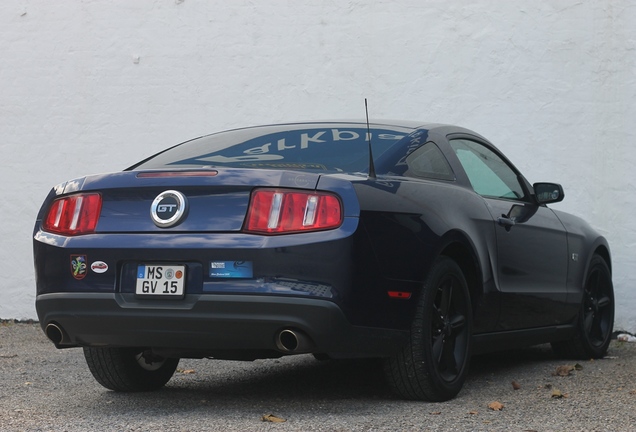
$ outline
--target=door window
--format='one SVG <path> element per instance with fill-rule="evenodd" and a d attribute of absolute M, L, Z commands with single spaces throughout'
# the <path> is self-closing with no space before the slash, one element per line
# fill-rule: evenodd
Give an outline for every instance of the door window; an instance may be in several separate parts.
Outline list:
<path fill-rule="evenodd" d="M 461 164 L 464 169 L 475 192 L 485 197 L 509 199 L 520 199 L 524 197 L 524 191 L 514 170 L 494 152 L 485 146 L 474 141 L 462 139 L 456 139 L 450 141 L 451 146 L 456 154 Z"/>

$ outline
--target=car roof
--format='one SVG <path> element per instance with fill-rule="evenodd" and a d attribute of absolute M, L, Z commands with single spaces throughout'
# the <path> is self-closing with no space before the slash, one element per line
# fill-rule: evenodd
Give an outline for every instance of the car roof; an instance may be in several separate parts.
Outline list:
<path fill-rule="evenodd" d="M 463 133 L 485 138 L 473 131 L 459 126 L 441 123 L 409 120 L 387 119 L 375 119 L 369 121 L 369 128 L 379 128 L 383 127 L 396 128 L 407 130 L 426 130 L 444 135 L 452 133 Z M 366 127 L 367 123 L 364 119 L 342 119 L 332 120 L 299 121 L 278 123 L 259 125 L 222 130 L 215 132 L 209 135 L 253 129 L 270 129 L 271 132 L 283 131 L 290 128 L 295 129 L 309 127 L 332 128 L 341 127 L 345 125 L 353 126 Z"/>
<path fill-rule="evenodd" d="M 310 126 L 329 127 L 336 127 L 346 125 L 359 125 L 366 126 L 366 120 L 358 119 L 344 119 L 334 120 L 329 120 L 297 121 L 257 125 L 226 130 L 222 130 L 214 133 L 221 133 L 249 129 L 270 128 L 283 130 L 290 127 L 299 128 Z M 428 123 L 419 121 L 399 120 L 378 119 L 369 121 L 369 125 L 374 127 L 385 126 L 407 129 L 430 129 L 444 125 L 433 123 Z"/>

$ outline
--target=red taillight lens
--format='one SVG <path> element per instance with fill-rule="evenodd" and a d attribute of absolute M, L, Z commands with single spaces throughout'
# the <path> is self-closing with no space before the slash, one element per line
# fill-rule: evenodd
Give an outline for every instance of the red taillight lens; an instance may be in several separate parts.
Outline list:
<path fill-rule="evenodd" d="M 60 198 L 54 201 L 45 217 L 42 227 L 44 231 L 70 236 L 85 234 L 94 232 L 100 215 L 102 202 L 101 195 L 96 193 L 90 194 L 81 194 Z"/>
<path fill-rule="evenodd" d="M 333 229 L 341 225 L 342 221 L 342 205 L 340 199 L 334 194 L 326 192 L 303 191 L 279 189 L 257 189 L 252 194 L 244 231 L 265 234 L 282 234 L 298 232 Z"/>

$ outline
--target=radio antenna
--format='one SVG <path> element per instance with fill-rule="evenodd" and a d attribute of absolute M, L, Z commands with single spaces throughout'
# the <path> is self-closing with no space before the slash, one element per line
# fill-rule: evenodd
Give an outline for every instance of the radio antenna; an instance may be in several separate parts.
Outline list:
<path fill-rule="evenodd" d="M 371 137 L 368 111 L 367 98 L 365 98 L 366 123 L 367 125 L 367 136 L 369 155 L 369 167 L 368 178 L 376 179 L 376 176 L 374 164 L 372 152 Z"/>

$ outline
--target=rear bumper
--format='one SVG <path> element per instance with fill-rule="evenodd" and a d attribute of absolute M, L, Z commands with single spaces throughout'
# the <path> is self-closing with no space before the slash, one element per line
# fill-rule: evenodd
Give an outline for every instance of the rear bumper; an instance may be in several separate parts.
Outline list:
<path fill-rule="evenodd" d="M 142 347 L 169 352 L 182 357 L 194 356 L 233 357 L 228 352 L 258 352 L 270 354 L 253 355 L 255 358 L 291 353 L 277 348 L 276 339 L 281 330 L 290 329 L 302 332 L 310 343 L 302 352 L 326 353 L 334 357 L 381 357 L 391 355 L 406 343 L 407 331 L 357 326 L 351 325 L 337 304 L 328 300 L 279 296 L 212 294 L 191 294 L 180 300 L 138 301 L 134 294 L 118 293 L 52 293 L 37 295 L 36 308 L 43 329 L 53 323 L 63 330 L 64 338 L 58 347 L 85 346 Z"/>

